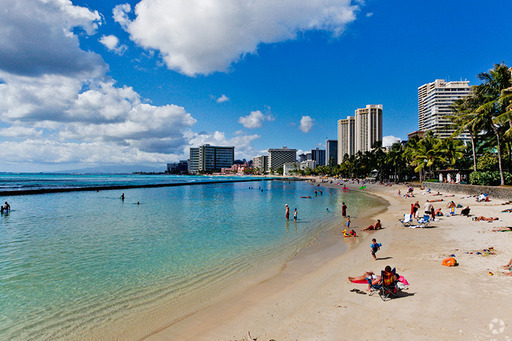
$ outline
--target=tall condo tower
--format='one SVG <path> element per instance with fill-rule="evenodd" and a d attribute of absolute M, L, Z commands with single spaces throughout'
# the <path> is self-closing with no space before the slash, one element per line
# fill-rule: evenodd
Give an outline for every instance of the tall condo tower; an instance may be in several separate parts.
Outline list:
<path fill-rule="evenodd" d="M 419 130 L 424 132 L 431 131 L 435 132 L 438 137 L 445 138 L 450 137 L 454 130 L 448 127 L 451 123 L 447 116 L 452 114 L 451 105 L 457 100 L 472 93 L 468 81 L 462 81 L 446 82 L 442 79 L 438 79 L 433 82 L 425 84 L 418 88 L 418 110 Z M 459 138 L 468 139 L 467 135 L 463 134 Z"/>
<path fill-rule="evenodd" d="M 382 119 L 383 105 L 379 104 L 380 105 L 366 105 L 366 108 L 356 109 L 355 114 L 355 120 L 356 138 L 355 142 L 357 151 L 365 152 L 371 150 L 374 143 L 378 141 L 382 141 Z"/>
<path fill-rule="evenodd" d="M 338 159 L 337 161 L 340 165 L 343 161 L 343 157 L 347 154 L 350 156 L 355 154 L 355 117 L 349 116 L 345 119 L 340 119 L 338 122 Z"/>
<path fill-rule="evenodd" d="M 275 170 L 281 167 L 286 163 L 291 162 L 296 162 L 296 149 L 291 149 L 284 147 L 280 149 L 268 149 L 268 165 L 269 169 Z"/>
<path fill-rule="evenodd" d="M 334 160 L 334 164 L 338 164 L 338 141 L 336 140 L 327 140 L 326 143 L 326 153 L 325 164 L 328 166 L 332 158 L 333 162 Z"/>
<path fill-rule="evenodd" d="M 383 105 L 366 105 L 366 108 L 355 109 L 355 116 L 349 116 L 345 119 L 338 120 L 338 163 L 343 163 L 343 158 L 347 153 L 350 157 L 360 151 L 363 152 L 370 151 L 374 143 L 378 141 L 382 141 L 382 124 Z"/>
<path fill-rule="evenodd" d="M 190 148 L 190 154 L 189 173 L 195 173 L 203 171 L 208 172 L 212 172 L 219 171 L 223 168 L 228 168 L 232 166 L 234 161 L 234 147 L 227 147 L 211 146 L 208 144 L 194 148 Z"/>

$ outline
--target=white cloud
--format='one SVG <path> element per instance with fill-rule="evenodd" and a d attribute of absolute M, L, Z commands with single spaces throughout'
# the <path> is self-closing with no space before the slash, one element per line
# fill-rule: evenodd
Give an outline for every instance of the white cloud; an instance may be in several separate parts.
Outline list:
<path fill-rule="evenodd" d="M 252 111 L 248 116 L 242 117 L 239 118 L 239 123 L 240 123 L 245 127 L 249 129 L 260 128 L 262 125 L 264 121 L 273 121 L 274 119 L 272 115 L 264 115 L 261 111 L 257 110 L 259 111 Z"/>
<path fill-rule="evenodd" d="M 48 74 L 75 75 L 93 74 L 97 76 L 105 73 L 106 66 L 100 56 L 92 52 L 87 52 L 80 49 L 77 35 L 72 32 L 76 28 L 81 28 L 85 34 L 93 34 L 101 21 L 101 17 L 97 11 L 91 11 L 83 7 L 75 6 L 68 0 L 50 0 L 44 1 L 22 0 L 4 1 L 0 13 L 0 70 L 13 74 L 29 76 L 36 76 Z"/>
<path fill-rule="evenodd" d="M 99 41 L 109 50 L 121 55 L 126 51 L 127 47 L 126 45 L 120 45 L 119 40 L 116 36 L 112 35 L 108 35 L 108 36 L 103 35 L 100 39 Z"/>
<path fill-rule="evenodd" d="M 258 46 L 263 43 L 268 44 L 280 42 L 296 38 L 298 33 L 310 30 L 324 30 L 330 32 L 336 37 L 344 31 L 346 25 L 354 20 L 360 5 L 352 4 L 352 0 L 327 0 L 321 1 L 299 0 L 262 0 L 256 1 L 222 0 L 180 0 L 174 1 L 142 0 L 135 7 L 135 19 L 130 21 L 128 14 L 132 9 L 127 5 L 115 6 L 114 18 L 129 33 L 132 40 L 144 48 L 158 50 L 168 68 L 190 76 L 228 70 L 231 64 L 240 60 L 246 54 L 256 53 Z"/>
<path fill-rule="evenodd" d="M 314 124 L 314 120 L 309 116 L 302 116 L 299 127 L 302 132 L 307 133 L 313 128 Z"/>
<path fill-rule="evenodd" d="M 113 10 L 113 19 L 120 24 L 123 28 L 123 29 L 127 29 L 128 25 L 130 22 L 128 15 L 131 11 L 131 7 L 130 4 L 126 3 L 127 4 L 116 5 Z"/>
<path fill-rule="evenodd" d="M 373 16 L 373 12 L 368 12 L 366 15 L 366 17 L 369 17 Z"/>
<path fill-rule="evenodd" d="M 221 103 L 226 102 L 230 100 L 231 99 L 224 94 L 223 94 L 218 98 L 216 100 L 217 103 Z"/>
<path fill-rule="evenodd" d="M 382 146 L 384 147 L 388 147 L 394 144 L 402 141 L 401 138 L 400 138 L 393 136 L 385 136 L 383 137 Z"/>

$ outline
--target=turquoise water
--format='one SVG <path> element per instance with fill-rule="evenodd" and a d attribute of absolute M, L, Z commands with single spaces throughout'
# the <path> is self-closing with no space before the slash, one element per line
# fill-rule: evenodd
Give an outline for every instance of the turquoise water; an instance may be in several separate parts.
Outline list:
<path fill-rule="evenodd" d="M 11 213 L 0 216 L 0 339 L 77 339 L 99 335 L 110 340 L 118 337 L 120 332 L 134 325 L 144 326 L 150 332 L 191 311 L 194 305 L 229 287 L 248 274 L 261 272 L 271 266 L 283 264 L 314 239 L 326 226 L 340 220 L 339 208 L 344 200 L 352 216 L 378 202 L 370 197 L 324 188 L 322 196 L 313 196 L 315 187 L 303 182 L 257 181 L 253 182 L 123 190 L 127 199 L 119 200 L 121 191 L 77 192 L 6 197 L 12 208 Z M 296 224 L 284 219 L 284 203 L 298 208 L 299 218 Z M 313 199 L 300 199 L 304 195 L 311 195 Z"/>

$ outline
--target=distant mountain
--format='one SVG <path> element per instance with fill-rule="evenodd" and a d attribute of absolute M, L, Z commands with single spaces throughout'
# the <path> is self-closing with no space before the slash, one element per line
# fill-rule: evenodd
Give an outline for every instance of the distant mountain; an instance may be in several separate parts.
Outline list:
<path fill-rule="evenodd" d="M 53 173 L 68 173 L 91 174 L 130 174 L 136 172 L 145 172 L 149 173 L 156 172 L 163 172 L 166 170 L 166 166 L 159 167 L 155 167 L 138 165 L 120 165 L 118 166 L 102 166 L 94 167 L 79 169 L 68 170 L 64 171 L 52 172 Z"/>

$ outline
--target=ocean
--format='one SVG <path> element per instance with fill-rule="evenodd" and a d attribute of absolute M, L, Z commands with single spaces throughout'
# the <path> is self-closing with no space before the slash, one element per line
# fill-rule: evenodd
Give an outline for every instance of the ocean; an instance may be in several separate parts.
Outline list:
<path fill-rule="evenodd" d="M 12 210 L 0 218 L 0 340 L 29 339 L 76 339 L 91 338 L 114 339 L 127 332 L 132 328 L 143 335 L 170 323 L 198 309 L 210 299 L 233 287 L 249 274 L 261 274 L 272 268 L 279 268 L 328 229 L 341 226 L 340 206 L 342 201 L 346 202 L 351 216 L 362 215 L 366 208 L 381 205 L 378 199 L 359 193 L 326 188 L 315 196 L 314 190 L 320 188 L 305 182 L 254 179 L 250 182 L 206 183 L 219 179 L 214 177 L 122 175 L 0 175 L 0 186 L 5 189 L 42 188 L 58 186 L 83 186 L 121 184 L 150 184 L 164 182 L 206 182 L 202 185 L 153 188 L 139 188 L 12 196 L 0 198 L 1 202 L 8 201 Z M 285 204 L 290 205 L 292 221 L 284 220 Z M 293 221 L 293 209 L 298 208 L 298 221 Z M 306 200 L 300 196 L 312 196 Z M 124 192 L 125 200 L 119 199 Z"/>

